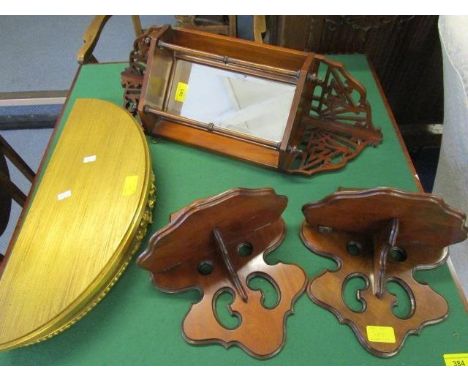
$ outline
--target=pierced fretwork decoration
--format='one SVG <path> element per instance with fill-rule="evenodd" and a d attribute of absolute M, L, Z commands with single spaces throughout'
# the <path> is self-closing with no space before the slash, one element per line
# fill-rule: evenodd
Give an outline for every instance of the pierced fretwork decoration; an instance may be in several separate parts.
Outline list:
<path fill-rule="evenodd" d="M 373 125 L 371 111 L 364 87 L 345 70 L 343 64 L 329 60 L 323 56 L 308 52 L 293 51 L 225 36 L 221 36 L 189 29 L 178 29 L 165 26 L 151 28 L 136 40 L 130 58 L 130 65 L 122 74 L 122 85 L 125 89 L 124 98 L 125 107 L 133 114 L 138 114 L 146 133 L 176 141 L 252 162 L 288 173 L 307 175 L 343 168 L 348 161 L 354 158 L 367 146 L 376 146 L 382 142 L 382 132 Z M 193 65 L 198 65 L 209 71 L 218 70 L 246 75 L 243 94 L 249 106 L 240 107 L 239 101 L 232 106 L 240 122 L 246 117 L 245 126 L 229 122 L 224 111 L 217 116 L 192 115 L 182 108 L 191 105 L 187 94 L 195 94 L 205 85 L 190 85 L 190 90 L 183 90 L 183 97 L 174 97 L 179 83 L 190 84 Z M 254 102 L 255 87 L 250 76 L 259 79 L 276 89 L 280 83 L 292 85 L 291 97 L 282 95 L 283 102 L 291 102 L 291 106 L 282 111 L 278 126 L 264 117 L 271 113 L 272 106 L 265 106 L 263 98 Z M 209 111 L 214 105 L 200 97 L 197 109 Z M 227 88 L 213 86 L 213 92 L 232 94 L 232 86 Z M 277 130 L 277 136 L 271 138 L 268 129 Z"/>
<path fill-rule="evenodd" d="M 303 134 L 299 145 L 291 153 L 289 172 L 310 175 L 314 173 L 339 169 L 356 156 L 368 145 L 376 146 L 382 142 L 382 132 L 373 126 L 370 106 L 366 98 L 366 89 L 346 71 L 341 63 L 335 62 L 327 59 L 322 56 L 316 56 L 316 61 L 308 75 L 306 84 L 307 88 L 304 113 L 302 117 L 302 124 Z"/>
<path fill-rule="evenodd" d="M 316 203 L 308 204 L 303 207 L 305 218 L 301 234 L 304 244 L 315 253 L 333 259 L 338 265 L 338 270 L 325 272 L 310 281 L 307 294 L 314 302 L 335 314 L 341 323 L 349 324 L 359 341 L 369 352 L 382 357 L 393 356 L 399 351 L 408 335 L 417 334 L 424 326 L 442 321 L 449 314 L 446 300 L 427 285 L 417 282 L 412 275 L 418 269 L 438 267 L 447 259 L 447 246 L 465 240 L 468 232 L 464 225 L 465 216 L 446 205 L 443 200 L 429 194 L 404 192 L 388 188 L 368 190 L 339 191 Z M 356 299 L 363 306 L 359 309 L 350 305 L 344 296 L 347 284 L 355 277 L 364 281 L 364 286 L 357 290 Z M 393 283 L 401 286 L 409 298 L 409 310 L 403 315 L 394 311 L 399 302 L 389 286 Z"/>
<path fill-rule="evenodd" d="M 148 29 L 134 41 L 133 49 L 130 53 L 129 60 L 130 65 L 121 74 L 121 84 L 124 89 L 124 106 L 132 115 L 136 115 L 138 103 L 141 95 L 144 75 L 148 58 L 148 53 L 150 46 L 150 36 L 157 28 L 153 27 Z"/>
<path fill-rule="evenodd" d="M 182 327 L 185 339 L 193 344 L 219 343 L 226 347 L 237 345 L 253 356 L 261 358 L 271 357 L 280 351 L 285 341 L 285 323 L 295 301 L 305 290 L 307 279 L 303 270 L 299 266 L 280 263 L 268 265 L 263 258 L 281 244 L 285 234 L 285 224 L 281 217 L 287 203 L 287 198 L 276 194 L 272 189 L 234 189 L 212 197 L 196 201 L 171 216 L 169 224 L 156 233 L 150 240 L 149 249 L 138 258 L 138 264 L 151 272 L 153 281 L 156 287 L 165 292 L 178 292 L 196 288 L 201 291 L 202 297 L 200 301 L 193 304 L 184 320 Z M 278 296 L 275 306 L 266 306 L 264 300 L 267 296 L 250 283 L 256 277 L 262 278 L 273 286 Z M 229 314 L 238 320 L 238 325 L 228 326 L 219 316 L 216 308 L 221 296 L 226 293 L 231 295 L 232 301 L 228 306 Z"/>

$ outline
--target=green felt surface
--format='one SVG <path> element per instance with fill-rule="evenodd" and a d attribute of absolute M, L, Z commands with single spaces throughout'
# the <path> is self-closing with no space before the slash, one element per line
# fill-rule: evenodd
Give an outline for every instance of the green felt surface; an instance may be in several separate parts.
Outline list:
<path fill-rule="evenodd" d="M 459 353 L 468 351 L 468 319 L 446 265 L 430 271 L 418 272 L 418 279 L 428 283 L 449 301 L 449 317 L 440 324 L 428 326 L 418 335 L 409 335 L 401 352 L 392 358 L 384 359 L 373 356 L 361 347 L 350 327 L 340 324 L 334 315 L 316 305 L 304 294 L 296 303 L 293 314 L 287 320 L 287 339 L 283 350 L 276 356 L 268 360 L 256 360 L 234 345 L 228 349 L 216 344 L 201 346 L 188 345 L 181 336 L 181 323 L 189 308 L 200 297 L 194 291 L 171 295 L 160 292 L 149 282 L 149 273 L 137 267 L 134 260 L 120 280 L 101 303 L 79 322 L 62 334 L 42 343 L 0 354 L 0 365 L 40 364 L 45 365 L 257 365 L 383 365 L 424 364 L 443 365 L 443 353 Z M 183 207 L 195 199 L 210 196 L 234 187 L 273 187 L 277 193 L 287 195 L 290 200 L 283 216 L 288 227 L 284 243 L 267 258 L 270 263 L 281 261 L 300 264 L 311 278 L 327 268 L 334 268 L 333 262 L 315 255 L 306 249 L 299 238 L 299 230 L 303 219 L 301 208 L 304 203 L 318 200 L 340 187 L 366 188 L 380 186 L 389 186 L 416 192 L 416 186 L 365 57 L 360 55 L 332 57 L 344 62 L 347 68 L 367 89 L 375 124 L 383 130 L 384 142 L 376 148 L 367 148 L 343 169 L 336 172 L 320 174 L 309 178 L 288 175 L 171 142 L 148 138 L 157 185 L 157 201 L 151 233 L 167 224 L 169 214 Z M 64 115 L 58 129 L 62 128 L 74 101 L 79 98 L 88 97 L 104 99 L 120 105 L 123 101 L 119 75 L 125 64 L 101 64 L 84 66 L 72 91 Z M 126 158 L 115 158 L 120 162 Z"/>

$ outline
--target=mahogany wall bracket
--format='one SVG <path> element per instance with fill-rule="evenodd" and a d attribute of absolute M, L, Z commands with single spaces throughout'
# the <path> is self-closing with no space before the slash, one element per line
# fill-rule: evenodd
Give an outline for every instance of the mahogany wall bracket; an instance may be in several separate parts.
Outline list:
<path fill-rule="evenodd" d="M 121 75 L 125 107 L 133 114 L 138 114 L 147 133 L 205 149 L 292 174 L 311 175 L 319 172 L 335 170 L 343 167 L 367 146 L 377 146 L 383 139 L 381 131 L 373 125 L 371 110 L 364 86 L 346 71 L 342 63 L 330 60 L 321 55 L 192 30 L 165 26 L 150 28 L 136 39 L 130 57 L 130 65 Z M 220 115 L 214 114 L 215 102 L 206 95 L 215 94 L 214 100 L 226 97 L 224 90 L 237 102 Z M 223 82 L 231 85 L 226 89 L 206 74 L 211 72 L 229 79 Z M 201 87 L 196 74 L 204 70 Z M 190 94 L 202 104 L 195 107 Z M 281 109 L 279 117 L 268 118 Z M 200 93 L 200 87 L 204 89 L 200 96 L 193 96 Z M 278 107 L 284 100 L 285 108 Z M 263 89 L 271 89 L 260 95 Z M 198 114 L 192 110 L 203 110 Z"/>
<path fill-rule="evenodd" d="M 442 321 L 448 314 L 448 303 L 428 285 L 419 283 L 413 275 L 416 270 L 434 268 L 444 263 L 448 253 L 446 247 L 466 239 L 465 215 L 451 208 L 441 199 L 430 194 L 405 192 L 389 188 L 378 188 L 367 190 L 346 190 L 335 192 L 319 202 L 303 205 L 305 219 L 301 233 L 302 240 L 308 248 L 319 255 L 333 259 L 339 265 L 335 271 L 328 270 L 311 280 L 307 291 L 309 296 L 314 302 L 335 314 L 341 323 L 349 325 L 355 333 L 360 343 L 372 354 L 382 357 L 391 357 L 399 351 L 408 335 L 418 334 L 424 326 Z M 396 296 L 387 287 L 392 282 L 400 285 L 407 294 L 410 302 L 409 312 L 403 317 L 396 315 L 394 309 L 398 303 Z M 346 302 L 344 292 L 347 283 L 354 277 L 360 277 L 366 285 L 356 291 L 356 298 L 362 305 L 362 309 L 351 308 Z"/>
<path fill-rule="evenodd" d="M 287 198 L 276 194 L 272 189 L 246 189 L 238 188 L 204 199 L 199 200 L 171 215 L 169 224 L 154 234 L 150 241 L 148 249 L 138 258 L 138 264 L 152 273 L 152 279 L 156 287 L 163 291 L 174 293 L 191 289 L 199 289 L 203 298 L 191 307 L 183 322 L 183 336 L 191 344 L 219 343 L 226 347 L 237 345 L 253 356 L 260 358 L 271 357 L 280 351 L 285 342 L 285 330 L 286 318 L 292 311 L 293 303 L 306 289 L 307 277 L 299 266 L 281 263 L 270 265 L 265 262 L 264 257 L 280 245 L 285 235 L 285 225 L 281 215 L 287 204 Z M 216 311 L 217 298 L 224 292 L 231 294 L 232 302 L 228 308 L 231 314 L 239 319 L 238 327 L 226 327 L 220 319 Z M 278 295 L 278 300 L 275 307 L 265 307 L 263 293 L 249 285 L 251 279 L 258 276 L 263 277 L 273 285 Z"/>

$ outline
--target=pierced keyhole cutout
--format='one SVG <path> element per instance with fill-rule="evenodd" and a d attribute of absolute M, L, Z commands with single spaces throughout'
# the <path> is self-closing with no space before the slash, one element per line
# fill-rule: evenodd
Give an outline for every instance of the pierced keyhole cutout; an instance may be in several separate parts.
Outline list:
<path fill-rule="evenodd" d="M 389 252 L 389 257 L 391 261 L 396 262 L 402 262 L 406 260 L 407 259 L 407 255 L 405 250 L 401 248 L 394 246 L 396 247 L 392 247 Z"/>
<path fill-rule="evenodd" d="M 225 289 L 215 296 L 214 306 L 216 318 L 220 325 L 227 329 L 235 329 L 240 326 L 241 319 L 240 314 L 234 313 L 230 310 L 230 306 L 234 300 L 234 295 L 232 291 L 228 289 Z"/>
<path fill-rule="evenodd" d="M 366 289 L 367 285 L 366 280 L 363 276 L 358 275 L 354 275 L 346 279 L 342 292 L 342 296 L 343 300 L 348 308 L 354 312 L 359 313 L 364 312 L 366 308 L 365 300 L 358 298 L 358 294 L 359 290 Z"/>
<path fill-rule="evenodd" d="M 250 256 L 251 255 L 253 251 L 253 247 L 251 243 L 247 242 L 239 244 L 239 245 L 237 249 L 239 256 L 244 257 Z"/>
<path fill-rule="evenodd" d="M 392 308 L 392 311 L 395 316 L 401 319 L 405 319 L 410 317 L 413 312 L 413 307 L 411 303 L 410 295 L 406 288 L 402 284 L 402 283 L 396 280 L 393 280 L 386 283 L 386 287 L 387 291 L 396 297 L 396 301 Z"/>
<path fill-rule="evenodd" d="M 359 242 L 353 241 L 349 241 L 347 244 L 347 249 L 348 253 L 352 256 L 358 256 L 362 254 L 362 246 Z"/>
<path fill-rule="evenodd" d="M 262 293 L 262 297 L 261 301 L 263 306 L 268 309 L 273 309 L 278 305 L 280 297 L 276 283 L 268 278 L 258 274 L 249 279 L 247 283 L 248 287 L 253 290 L 257 290 Z"/>
<path fill-rule="evenodd" d="M 198 267 L 198 272 L 202 275 L 206 275 L 204 276 L 211 274 L 214 268 L 212 262 L 208 260 L 205 260 L 200 263 Z"/>

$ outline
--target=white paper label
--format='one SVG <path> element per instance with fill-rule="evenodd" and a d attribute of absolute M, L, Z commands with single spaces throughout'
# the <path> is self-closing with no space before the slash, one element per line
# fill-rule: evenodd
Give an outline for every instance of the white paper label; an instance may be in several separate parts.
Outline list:
<path fill-rule="evenodd" d="M 96 161 L 96 155 L 92 155 L 90 156 L 85 156 L 83 159 L 83 163 L 90 163 Z"/>
<path fill-rule="evenodd" d="M 58 194 L 56 199 L 60 201 L 65 199 L 71 197 L 72 193 L 71 190 L 68 190 Z"/>

